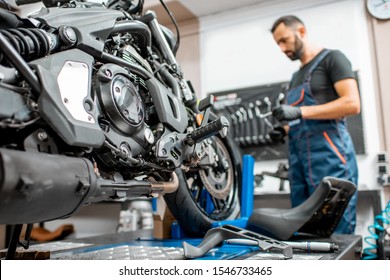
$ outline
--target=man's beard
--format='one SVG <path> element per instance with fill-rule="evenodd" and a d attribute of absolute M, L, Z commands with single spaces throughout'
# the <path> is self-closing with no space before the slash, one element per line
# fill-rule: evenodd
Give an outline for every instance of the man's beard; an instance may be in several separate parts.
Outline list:
<path fill-rule="evenodd" d="M 295 36 L 295 40 L 294 51 L 291 51 L 289 56 L 288 57 L 293 61 L 300 59 L 303 53 L 303 42 L 296 34 Z"/>

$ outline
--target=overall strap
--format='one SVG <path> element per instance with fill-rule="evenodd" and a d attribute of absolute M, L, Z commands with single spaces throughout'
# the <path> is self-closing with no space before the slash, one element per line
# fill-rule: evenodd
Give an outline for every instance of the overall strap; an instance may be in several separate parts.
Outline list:
<path fill-rule="evenodd" d="M 331 51 L 330 49 L 326 49 L 320 53 L 315 59 L 313 63 L 310 67 L 308 71 L 305 76 L 305 81 L 308 81 L 312 73 L 319 64 Z"/>

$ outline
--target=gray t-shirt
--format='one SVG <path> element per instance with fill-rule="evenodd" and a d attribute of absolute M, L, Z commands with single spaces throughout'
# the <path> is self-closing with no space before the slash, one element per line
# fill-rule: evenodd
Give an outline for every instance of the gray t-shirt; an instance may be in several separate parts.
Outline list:
<path fill-rule="evenodd" d="M 347 58 L 341 51 L 332 49 L 314 70 L 312 73 L 310 84 L 313 96 L 319 104 L 327 103 L 336 99 L 339 97 L 333 86 L 338 81 L 349 78 L 356 78 L 354 73 L 352 70 L 350 61 Z M 307 64 L 303 66 L 300 70 L 294 73 L 291 81 L 290 82 L 290 88 L 293 88 L 303 83 L 308 71 L 318 55 Z"/>

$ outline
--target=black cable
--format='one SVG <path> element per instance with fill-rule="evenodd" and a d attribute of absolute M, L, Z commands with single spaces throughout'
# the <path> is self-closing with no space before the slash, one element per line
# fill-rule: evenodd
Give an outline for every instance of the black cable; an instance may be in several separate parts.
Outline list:
<path fill-rule="evenodd" d="M 141 13 L 143 9 L 144 1 L 145 0 L 139 0 L 138 4 L 136 5 L 137 6 L 129 10 L 130 14 Z"/>
<path fill-rule="evenodd" d="M 180 43 L 180 34 L 178 26 L 176 21 L 173 15 L 169 9 L 168 8 L 163 1 L 164 0 L 160 0 L 160 2 L 168 14 L 171 19 L 173 24 L 174 24 L 176 30 L 177 38 L 176 43 L 172 50 L 175 56 L 179 47 Z"/>
<path fill-rule="evenodd" d="M 36 96 L 38 96 L 41 90 L 41 85 L 40 87 L 39 81 L 33 70 L 29 66 L 23 59 L 20 55 L 14 48 L 10 42 L 6 39 L 4 35 L 0 32 L 0 49 L 9 61 L 20 73 L 27 81 L 32 88 Z"/>

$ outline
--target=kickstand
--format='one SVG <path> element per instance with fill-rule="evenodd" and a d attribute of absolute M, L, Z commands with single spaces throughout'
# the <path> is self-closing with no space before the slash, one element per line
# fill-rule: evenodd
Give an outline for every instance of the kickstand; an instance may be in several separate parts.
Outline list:
<path fill-rule="evenodd" d="M 23 225 L 24 224 L 16 224 L 13 229 L 7 252 L 6 257 L 7 260 L 11 260 L 15 259 L 16 254 L 17 246 L 20 245 L 25 249 L 29 249 L 29 241 L 32 229 L 33 224 L 28 224 L 26 229 L 25 242 L 20 241 L 20 236 L 22 231 Z"/>
<path fill-rule="evenodd" d="M 250 231 L 237 227 L 229 225 L 223 225 L 223 226 L 215 228 L 210 229 L 206 234 L 203 240 L 197 247 L 193 246 L 186 242 L 183 242 L 184 255 L 188 258 L 196 258 L 201 257 L 207 253 L 207 252 L 227 239 L 238 238 L 242 238 L 251 240 L 257 242 L 259 247 L 263 250 L 267 250 L 271 248 L 277 248 L 281 250 L 283 254 L 286 258 L 292 258 L 293 252 L 291 246 L 279 241 L 254 232 Z"/>

